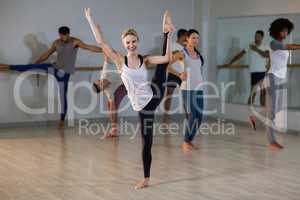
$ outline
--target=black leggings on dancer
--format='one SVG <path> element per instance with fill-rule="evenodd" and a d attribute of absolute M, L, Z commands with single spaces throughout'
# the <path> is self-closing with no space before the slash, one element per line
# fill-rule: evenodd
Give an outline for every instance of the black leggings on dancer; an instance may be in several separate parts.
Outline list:
<path fill-rule="evenodd" d="M 155 75 L 152 81 L 153 98 L 151 100 L 139 113 L 140 121 L 141 125 L 142 143 L 143 144 L 142 153 L 144 172 L 144 177 L 149 179 L 150 175 L 150 171 L 152 159 L 151 148 L 152 148 L 153 136 L 153 130 L 154 114 L 156 109 L 162 100 L 163 99 L 165 87 L 164 87 L 166 80 L 166 71 L 168 63 L 162 65 L 158 65 L 156 69 Z M 168 33 L 164 33 L 164 40 L 163 55 L 167 54 L 166 53 L 167 39 Z"/>

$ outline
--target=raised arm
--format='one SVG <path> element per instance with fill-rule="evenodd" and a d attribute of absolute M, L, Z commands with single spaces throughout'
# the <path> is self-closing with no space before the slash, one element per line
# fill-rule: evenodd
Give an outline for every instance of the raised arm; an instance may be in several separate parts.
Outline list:
<path fill-rule="evenodd" d="M 154 65 L 167 63 L 171 60 L 172 56 L 171 47 L 172 49 L 171 44 L 172 32 L 169 32 L 168 35 L 167 41 L 167 45 L 166 54 L 163 56 L 147 56 L 145 59 L 146 64 L 149 65 Z"/>
<path fill-rule="evenodd" d="M 76 39 L 74 43 L 74 46 L 78 46 L 79 48 L 87 50 L 93 52 L 97 53 L 101 53 L 102 51 L 102 49 L 96 46 L 92 45 L 90 45 L 86 44 L 79 39 Z"/>
<path fill-rule="evenodd" d="M 124 59 L 122 55 L 114 50 L 108 45 L 104 39 L 103 34 L 99 25 L 96 26 L 92 18 L 90 8 L 85 8 L 85 16 L 89 24 L 94 36 L 97 43 L 102 49 L 105 54 L 117 65 L 118 69 L 121 67 L 124 61 L 123 61 Z"/>
<path fill-rule="evenodd" d="M 50 48 L 44 53 L 39 57 L 35 63 L 38 64 L 45 62 L 56 50 L 55 42 L 53 42 Z"/>

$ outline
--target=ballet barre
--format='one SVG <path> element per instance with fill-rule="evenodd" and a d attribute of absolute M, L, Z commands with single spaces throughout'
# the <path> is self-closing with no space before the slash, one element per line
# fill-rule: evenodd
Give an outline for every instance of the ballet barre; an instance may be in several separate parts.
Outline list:
<path fill-rule="evenodd" d="M 77 66 L 79 67 L 75 67 L 75 71 L 78 72 L 94 72 L 101 71 L 103 68 L 103 66 Z M 36 75 L 37 86 L 41 85 L 40 84 L 40 75 L 38 72 Z M 21 73 L 16 71 L 4 70 L 6 71 L 2 71 L 2 72 L 17 73 Z M 93 81 L 92 80 L 92 74 L 89 74 L 89 82 Z"/>
<path fill-rule="evenodd" d="M 222 64 L 224 65 L 217 65 L 217 68 L 222 69 L 227 69 L 225 68 L 232 69 L 236 69 L 249 68 L 249 65 L 239 64 L 230 65 L 226 64 Z M 288 64 L 288 67 L 291 68 L 296 68 L 300 67 L 300 64 Z"/>
<path fill-rule="evenodd" d="M 246 68 L 250 67 L 248 65 L 236 64 L 232 65 L 224 64 L 222 65 L 218 65 L 216 66 L 220 69 L 222 69 L 228 68 L 233 69 Z"/>
<path fill-rule="evenodd" d="M 94 71 L 101 71 L 103 68 L 103 66 L 79 66 L 75 68 L 75 71 L 85 72 Z"/>

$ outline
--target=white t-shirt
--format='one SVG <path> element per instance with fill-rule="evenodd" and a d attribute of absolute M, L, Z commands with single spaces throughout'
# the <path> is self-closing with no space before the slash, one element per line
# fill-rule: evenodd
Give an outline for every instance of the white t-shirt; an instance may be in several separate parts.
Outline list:
<path fill-rule="evenodd" d="M 193 59 L 188 53 L 186 49 L 185 48 L 184 53 L 185 57 L 184 62 L 187 74 L 187 80 L 182 82 L 181 87 L 182 90 L 203 90 L 203 86 L 202 67 L 202 62 L 200 58 L 200 55 L 197 59 Z"/>
<path fill-rule="evenodd" d="M 176 62 L 171 65 L 171 66 L 175 71 L 179 73 L 183 72 L 184 69 L 182 67 L 179 61 Z M 174 42 L 172 46 L 172 52 L 177 51 L 183 51 L 184 47 L 178 43 L 176 42 Z"/>
<path fill-rule="evenodd" d="M 270 56 L 271 64 L 270 69 L 268 73 L 271 73 L 280 78 L 285 79 L 287 75 L 287 67 L 289 55 L 289 51 L 285 49 L 287 48 L 286 47 L 282 42 L 274 40 L 273 40 L 270 45 Z"/>
<path fill-rule="evenodd" d="M 262 56 L 258 53 L 250 48 L 251 43 L 245 50 L 248 54 L 249 62 L 249 69 L 251 73 L 258 72 L 266 72 L 265 67 L 267 60 L 267 59 Z M 263 44 L 261 44 L 258 48 L 263 51 L 269 50 L 268 46 Z"/>
<path fill-rule="evenodd" d="M 153 96 L 153 92 L 151 87 L 151 83 L 149 83 L 148 78 L 148 73 L 144 63 L 138 68 L 136 69 L 129 68 L 125 63 L 123 66 L 121 74 L 121 78 L 127 91 L 127 95 L 130 101 L 132 106 L 135 111 L 141 111 L 151 100 Z"/>

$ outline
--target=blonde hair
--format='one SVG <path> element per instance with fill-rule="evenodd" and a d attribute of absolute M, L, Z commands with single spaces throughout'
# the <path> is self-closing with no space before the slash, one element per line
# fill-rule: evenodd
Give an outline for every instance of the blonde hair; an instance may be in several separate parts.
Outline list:
<path fill-rule="evenodd" d="M 136 30 L 132 28 L 128 28 L 130 29 L 127 29 L 122 32 L 122 36 L 121 36 L 123 40 L 126 36 L 130 35 L 134 36 L 138 39 L 136 40 L 139 40 L 139 38 L 138 34 Z"/>

